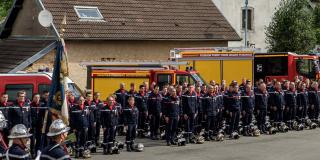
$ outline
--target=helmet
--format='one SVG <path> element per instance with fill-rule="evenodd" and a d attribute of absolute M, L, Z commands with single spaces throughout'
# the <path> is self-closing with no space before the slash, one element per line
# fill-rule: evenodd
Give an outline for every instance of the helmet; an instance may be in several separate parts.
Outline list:
<path fill-rule="evenodd" d="M 232 132 L 231 137 L 231 138 L 235 139 L 239 139 L 240 137 L 238 133 L 239 132 Z"/>
<path fill-rule="evenodd" d="M 203 144 L 205 141 L 204 137 L 202 136 L 197 136 L 196 141 L 197 144 Z"/>
<path fill-rule="evenodd" d="M 0 113 L 0 129 L 6 128 L 7 126 L 7 120 L 6 120 L 4 115 L 3 114 L 1 110 Z"/>
<path fill-rule="evenodd" d="M 224 140 L 224 136 L 223 132 L 219 132 L 215 139 L 217 141 L 223 141 Z"/>
<path fill-rule="evenodd" d="M 51 137 L 54 136 L 59 135 L 63 133 L 67 132 L 71 129 L 65 125 L 61 119 L 56 119 L 58 120 L 53 121 L 51 125 L 50 124 L 49 133 L 48 131 L 47 136 Z"/>
<path fill-rule="evenodd" d="M 137 145 L 136 143 L 134 147 L 135 151 L 140 152 L 142 152 L 144 148 L 144 145 L 142 143 L 138 143 Z"/>
<path fill-rule="evenodd" d="M 282 122 L 279 127 L 279 131 L 284 132 L 288 132 L 289 130 L 289 129 L 286 124 Z"/>
<path fill-rule="evenodd" d="M 26 126 L 22 124 L 18 124 L 14 126 L 11 131 L 10 135 L 7 137 L 11 139 L 23 138 L 27 138 L 32 136 L 32 134 L 28 133 L 28 131 L 26 127 L 24 127 Z"/>
<path fill-rule="evenodd" d="M 261 133 L 257 126 L 254 126 L 253 129 L 253 136 L 257 136 L 255 137 L 260 136 Z"/>

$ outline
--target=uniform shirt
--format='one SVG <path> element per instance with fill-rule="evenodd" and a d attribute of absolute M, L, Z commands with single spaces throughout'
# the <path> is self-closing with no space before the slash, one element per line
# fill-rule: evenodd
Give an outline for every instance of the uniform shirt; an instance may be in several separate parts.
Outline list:
<path fill-rule="evenodd" d="M 241 104 L 240 95 L 241 97 L 240 93 L 232 92 L 227 92 L 226 95 L 226 102 L 228 105 L 228 110 L 233 111 L 239 111 L 241 108 Z"/>
<path fill-rule="evenodd" d="M 269 92 L 270 94 L 270 105 L 273 106 L 277 107 L 278 108 L 282 108 L 283 105 L 285 105 L 284 96 L 284 92 L 280 91 L 276 91 L 274 92 Z"/>
<path fill-rule="evenodd" d="M 118 103 L 123 107 L 125 107 L 127 105 L 127 101 L 128 97 L 129 96 L 127 91 L 123 89 L 122 91 L 122 89 L 118 89 L 115 93 L 116 97 L 116 102 Z"/>
<path fill-rule="evenodd" d="M 255 108 L 259 110 L 262 109 L 267 109 L 268 105 L 268 97 L 269 97 L 267 92 L 264 93 L 259 90 L 256 92 L 255 93 Z"/>
<path fill-rule="evenodd" d="M 138 108 L 139 112 L 147 112 L 148 110 L 147 104 L 148 98 L 149 95 L 145 93 L 146 94 L 138 93 L 134 95 L 137 108 Z"/>
<path fill-rule="evenodd" d="M 8 150 L 6 154 L 7 160 L 30 160 L 32 159 L 30 154 L 28 153 L 18 145 L 16 144 L 12 144 L 12 145 Z"/>
<path fill-rule="evenodd" d="M 52 143 L 48 146 L 43 149 L 41 153 L 40 160 L 71 160 L 70 156 L 67 154 L 62 146 L 54 142 Z"/>
<path fill-rule="evenodd" d="M 46 104 L 42 102 L 40 102 L 37 104 L 34 102 L 33 101 L 30 105 L 31 109 L 31 116 L 32 124 L 32 128 L 35 128 L 39 130 L 37 131 L 41 130 L 43 123 L 45 115 L 45 113 L 47 109 Z"/>
<path fill-rule="evenodd" d="M 113 127 L 117 125 L 118 125 L 119 116 L 120 112 L 117 106 L 117 103 L 116 105 L 110 106 L 107 105 L 105 106 L 100 110 L 101 114 L 101 124 L 103 127 L 104 128 L 108 128 Z"/>
<path fill-rule="evenodd" d="M 88 120 L 89 124 L 90 125 L 92 126 L 96 121 L 96 104 L 92 101 L 88 101 L 86 100 L 84 104 L 89 113 L 87 115 Z"/>
<path fill-rule="evenodd" d="M 162 111 L 162 99 L 163 99 L 161 95 L 162 94 L 156 94 L 152 92 L 152 94 L 151 92 L 148 98 L 148 110 L 149 114 L 156 115 L 156 114 L 160 114 Z"/>
<path fill-rule="evenodd" d="M 297 94 L 297 106 L 300 107 L 304 107 L 308 106 L 308 92 L 306 91 L 299 91 Z"/>
<path fill-rule="evenodd" d="M 242 92 L 241 99 L 242 106 L 242 110 L 248 111 L 253 110 L 254 106 L 254 95 L 252 91 L 248 92 L 244 92 L 246 91 Z"/>
<path fill-rule="evenodd" d="M 180 106 L 180 98 L 178 97 L 174 97 L 170 96 L 165 103 L 166 103 L 166 108 L 163 110 L 165 111 L 164 114 L 166 117 L 174 118 L 178 117 L 181 113 Z"/>
<path fill-rule="evenodd" d="M 211 94 L 209 93 L 205 95 L 204 100 L 204 104 L 203 102 L 204 108 L 204 113 L 209 116 L 216 116 L 219 108 L 218 107 L 219 103 L 218 102 L 218 98 L 215 94 Z"/>
<path fill-rule="evenodd" d="M 297 103 L 297 98 L 296 100 L 297 96 L 297 93 L 294 91 L 290 91 L 289 89 L 287 92 L 286 90 L 284 97 L 286 106 L 292 108 L 296 107 Z"/>
<path fill-rule="evenodd" d="M 130 106 L 123 108 L 122 115 L 123 113 L 124 124 L 126 125 L 130 125 L 128 124 L 133 125 L 131 124 L 136 125 L 138 121 L 139 112 L 138 108 L 134 106 L 135 107 L 128 107 Z"/>
<path fill-rule="evenodd" d="M 195 93 L 197 94 L 197 107 L 198 105 L 197 110 L 198 113 L 203 113 L 204 111 L 204 103 L 203 105 L 204 101 L 203 103 L 204 99 L 204 98 L 206 94 L 199 93 Z"/>
<path fill-rule="evenodd" d="M 79 130 L 83 128 L 88 128 L 89 124 L 88 120 L 88 116 L 87 116 L 89 112 L 87 108 L 83 105 L 84 106 L 78 105 L 76 105 L 72 108 L 71 113 L 71 117 L 70 115 L 71 121 L 71 128 Z"/>
<path fill-rule="evenodd" d="M 186 93 L 182 95 L 182 104 L 183 114 L 196 114 L 198 110 L 197 101 L 197 96 L 195 92 L 190 93 L 188 90 Z"/>
<path fill-rule="evenodd" d="M 95 114 L 96 122 L 99 123 L 101 122 L 101 117 L 100 119 L 101 115 L 101 112 L 100 111 L 104 106 L 103 102 L 102 101 L 97 99 L 98 100 L 93 100 L 92 104 L 93 103 L 94 103 L 96 107 Z"/>
<path fill-rule="evenodd" d="M 8 102 L 6 103 L 1 103 L 0 101 L 0 110 L 8 121 L 8 111 L 10 106 L 12 106 L 12 104 Z"/>
<path fill-rule="evenodd" d="M 9 108 L 8 113 L 8 121 L 10 128 L 18 124 L 24 124 L 27 128 L 31 128 L 31 113 L 30 106 L 29 104 L 24 102 L 20 103 L 19 103 L 16 101 L 15 101 L 12 107 Z"/>

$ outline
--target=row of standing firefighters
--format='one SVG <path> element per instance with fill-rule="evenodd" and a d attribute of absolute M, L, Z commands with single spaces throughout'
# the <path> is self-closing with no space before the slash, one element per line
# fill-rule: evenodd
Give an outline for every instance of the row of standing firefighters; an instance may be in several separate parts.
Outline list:
<path fill-rule="evenodd" d="M 96 152 L 96 148 L 100 143 L 100 130 L 103 129 L 103 140 L 101 144 L 104 154 L 118 153 L 123 144 L 117 141 L 116 135 L 125 135 L 127 151 L 135 150 L 142 147 L 134 142 L 136 137 L 148 137 L 154 140 L 165 139 L 168 145 L 184 145 L 188 143 L 201 143 L 212 140 L 221 141 L 228 134 L 230 138 L 237 139 L 239 135 L 252 136 L 257 136 L 261 134 L 273 134 L 277 132 L 286 132 L 290 130 L 302 130 L 306 128 L 316 128 L 318 124 L 320 101 L 317 82 L 307 83 L 298 80 L 294 82 L 276 82 L 266 85 L 261 79 L 253 88 L 250 81 L 244 80 L 241 85 L 234 81 L 227 88 L 224 82 L 220 85 L 212 81 L 207 85 L 199 86 L 184 84 L 175 86 L 163 85 L 161 92 L 159 87 L 153 84 L 149 87 L 146 82 L 140 86 L 137 92 L 133 89 L 126 91 L 124 84 L 120 84 L 120 89 L 104 101 L 100 100 L 100 93 L 96 92 L 93 95 L 89 93 L 84 97 L 75 98 L 72 93 L 68 93 L 68 103 L 70 119 L 70 129 L 69 134 L 74 134 L 76 138 L 75 142 L 68 145 L 74 149 L 75 157 L 89 157 L 91 152 Z M 8 127 L 2 130 L 3 138 L 1 144 L 8 146 L 9 131 L 18 124 L 24 124 L 32 134 L 30 146 L 32 155 L 36 156 L 36 152 L 46 144 L 40 144 L 42 134 L 41 130 L 43 125 L 45 112 L 47 108 L 49 92 L 44 92 L 41 96 L 36 93 L 31 101 L 27 100 L 25 92 L 21 91 L 17 93 L 17 100 L 13 103 L 7 102 L 9 94 L 2 94 L 1 98 L 0 109 L 8 121 Z M 46 132 L 50 131 L 48 126 Z"/>

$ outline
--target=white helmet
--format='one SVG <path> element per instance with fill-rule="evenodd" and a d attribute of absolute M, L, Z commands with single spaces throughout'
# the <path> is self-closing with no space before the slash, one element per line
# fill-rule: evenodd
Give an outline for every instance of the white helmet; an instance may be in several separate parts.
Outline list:
<path fill-rule="evenodd" d="M 10 135 L 7 137 L 11 139 L 23 138 L 27 138 L 32 136 L 32 134 L 28 133 L 28 131 L 26 127 L 24 127 L 26 126 L 22 124 L 18 124 L 14 126 L 11 131 Z"/>
<path fill-rule="evenodd" d="M 7 120 L 6 120 L 4 115 L 3 114 L 1 110 L 0 112 L 0 129 L 7 128 Z"/>
<path fill-rule="evenodd" d="M 48 137 L 50 137 L 62 134 L 63 133 L 67 132 L 71 129 L 65 125 L 61 119 L 56 119 L 58 120 L 53 121 L 51 125 L 50 124 L 49 132 L 47 134 Z"/>

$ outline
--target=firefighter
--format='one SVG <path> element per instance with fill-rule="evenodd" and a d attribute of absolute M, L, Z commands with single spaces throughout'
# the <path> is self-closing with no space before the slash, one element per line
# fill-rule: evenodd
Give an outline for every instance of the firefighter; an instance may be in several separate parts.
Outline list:
<path fill-rule="evenodd" d="M 116 102 L 119 103 L 122 108 L 125 108 L 127 104 L 128 94 L 127 90 L 125 90 L 125 83 L 120 83 L 120 87 L 115 93 L 116 98 Z M 122 115 L 120 115 L 118 128 L 117 129 L 120 135 L 123 134 L 124 130 L 123 123 L 123 119 Z"/>
<path fill-rule="evenodd" d="M 304 83 L 300 83 L 298 90 L 297 97 L 297 117 L 298 117 L 300 122 L 301 122 L 305 119 L 307 115 L 308 97 L 308 92 L 306 90 L 306 84 Z"/>
<path fill-rule="evenodd" d="M 94 103 L 96 107 L 96 112 L 95 110 L 96 114 L 95 116 L 96 118 L 96 126 L 95 130 L 96 128 L 95 135 L 95 145 L 98 146 L 99 144 L 100 133 L 101 125 L 100 110 L 103 106 L 104 105 L 102 101 L 100 99 L 100 92 L 95 92 L 94 95 L 93 103 Z"/>
<path fill-rule="evenodd" d="M 210 85 L 211 86 L 208 86 L 209 91 L 208 92 L 205 96 L 204 98 L 203 105 L 204 118 L 206 119 L 205 138 L 206 141 L 213 140 L 215 139 L 213 137 L 217 135 L 218 127 L 217 119 L 217 115 L 219 108 L 218 98 L 216 94 L 215 87 Z"/>
<path fill-rule="evenodd" d="M 239 123 L 240 119 L 241 101 L 241 96 L 239 92 L 239 87 L 237 83 L 236 82 L 232 82 L 229 86 L 229 91 L 226 95 L 227 97 L 226 101 L 228 105 L 227 110 L 229 113 L 230 118 L 229 127 L 230 138 L 237 138 L 239 133 L 238 130 Z M 237 137 L 234 136 L 236 135 Z"/>
<path fill-rule="evenodd" d="M 3 113 L 0 110 L 0 159 L 5 159 L 5 154 L 8 148 L 8 144 L 5 139 L 6 138 L 4 134 L 4 131 L 7 130 L 7 121 Z"/>
<path fill-rule="evenodd" d="M 249 134 L 249 128 L 252 122 L 253 115 L 254 103 L 254 94 L 251 88 L 251 85 L 247 84 L 244 86 L 244 90 L 241 94 L 241 102 L 242 106 L 241 109 L 242 119 L 242 123 L 244 127 L 244 135 L 248 136 Z"/>
<path fill-rule="evenodd" d="M 84 103 L 85 101 L 84 97 L 81 96 L 80 95 L 78 104 L 77 104 L 72 108 L 71 113 L 71 127 L 76 136 L 76 158 L 82 157 L 87 158 L 91 157 L 90 156 L 90 151 L 87 150 L 87 146 L 86 145 L 88 137 L 88 128 L 89 124 L 88 120 L 88 116 L 87 116 L 89 112 Z"/>
<path fill-rule="evenodd" d="M 88 124 L 89 124 L 88 129 L 88 142 L 90 142 L 90 148 L 91 152 L 96 152 L 95 138 L 96 126 L 97 119 L 96 116 L 97 106 L 93 101 L 93 97 L 91 93 L 87 93 L 85 102 L 84 104 L 89 113 L 87 114 Z"/>
<path fill-rule="evenodd" d="M 23 91 L 19 91 L 17 94 L 17 98 L 12 107 L 9 108 L 8 113 L 8 121 L 11 127 L 10 128 L 18 124 L 24 124 L 27 129 L 30 130 L 31 126 L 31 112 L 29 103 L 27 103 L 25 99 L 26 95 Z"/>
<path fill-rule="evenodd" d="M 242 78 L 242 82 L 239 86 L 239 90 L 242 92 L 245 92 L 246 88 L 247 81 L 245 77 Z"/>
<path fill-rule="evenodd" d="M 139 93 L 135 94 L 135 100 L 137 109 L 138 107 L 139 112 L 138 129 L 138 135 L 142 137 L 146 136 L 144 135 L 144 131 L 145 133 L 148 129 L 146 128 L 148 127 L 147 124 L 148 110 L 147 106 L 148 96 L 149 96 L 145 91 L 145 87 L 144 85 L 140 85 L 139 88 Z"/>
<path fill-rule="evenodd" d="M 267 111 L 268 105 L 268 98 L 269 96 L 266 88 L 266 84 L 264 82 L 260 82 L 259 86 L 258 87 L 257 92 L 255 92 L 255 108 L 257 123 L 259 130 L 263 132 L 263 133 L 267 133 L 264 126 L 266 122 Z"/>
<path fill-rule="evenodd" d="M 188 144 L 192 137 L 192 135 L 194 132 L 194 124 L 197 114 L 198 109 L 197 102 L 197 96 L 195 92 L 195 88 L 194 85 L 190 85 L 189 84 L 188 89 L 182 96 L 182 106 L 183 116 L 185 124 L 184 123 L 185 130 L 186 144 L 187 142 Z"/>
<path fill-rule="evenodd" d="M 136 131 L 138 119 L 139 113 L 138 109 L 135 105 L 135 102 L 134 97 L 129 97 L 128 100 L 128 105 L 127 107 L 123 109 L 124 121 L 124 125 L 128 127 L 128 129 L 126 135 L 126 141 L 127 151 L 130 152 L 133 150 L 134 150 L 134 141 L 136 137 Z"/>
<path fill-rule="evenodd" d="M 195 121 L 195 134 L 196 132 L 198 136 L 199 135 L 203 127 L 204 128 L 206 127 L 202 124 L 204 117 L 203 105 L 204 97 L 206 95 L 201 94 L 201 87 L 199 86 L 198 85 L 195 89 L 195 90 L 197 97 L 197 112 L 198 114 Z"/>
<path fill-rule="evenodd" d="M 313 82 L 309 91 L 308 94 L 309 101 L 308 116 L 312 121 L 317 121 L 319 116 L 319 105 L 320 107 L 319 100 L 320 102 L 318 91 L 318 84 L 317 82 Z"/>
<path fill-rule="evenodd" d="M 296 99 L 297 97 L 297 93 L 295 88 L 295 84 L 296 83 L 293 82 L 289 83 L 289 87 L 287 91 L 286 91 L 284 96 L 285 102 L 285 106 L 284 116 L 284 120 L 288 125 L 291 130 L 293 126 L 293 121 L 296 120 L 296 111 L 297 103 Z"/>
<path fill-rule="evenodd" d="M 151 139 L 154 140 L 159 140 L 158 133 L 159 128 L 160 124 L 160 119 L 162 115 L 162 97 L 160 93 L 159 92 L 159 86 L 155 86 L 153 92 L 149 95 L 147 104 L 148 108 L 148 112 L 150 121 Z"/>
<path fill-rule="evenodd" d="M 274 91 L 270 96 L 271 113 L 272 115 L 273 120 L 276 126 L 276 127 L 280 127 L 280 125 L 283 125 L 283 112 L 285 107 L 284 94 L 284 93 L 281 88 L 281 83 L 279 82 L 275 82 Z"/>
<path fill-rule="evenodd" d="M 40 160 L 54 160 L 52 159 L 61 160 L 71 160 L 71 159 L 67 151 L 65 146 L 63 144 L 68 134 L 68 131 L 71 129 L 65 125 L 61 119 L 56 119 L 58 120 L 53 121 L 49 128 L 49 133 L 48 131 L 47 135 L 51 140 L 50 144 L 42 150 L 40 157 Z"/>
<path fill-rule="evenodd" d="M 176 89 L 172 88 L 170 92 L 172 92 L 171 93 L 166 102 L 166 106 L 164 114 L 165 118 L 166 126 L 166 138 L 167 146 L 174 145 L 176 145 L 175 139 L 176 137 L 177 129 L 178 125 L 179 117 L 181 113 L 180 103 L 180 99 L 177 95 Z"/>
<path fill-rule="evenodd" d="M 130 83 L 130 90 L 128 92 L 128 97 L 133 96 L 135 96 L 137 93 L 135 89 L 135 84 L 134 83 Z"/>
<path fill-rule="evenodd" d="M 31 111 L 31 115 L 32 123 L 31 132 L 33 135 L 31 138 L 30 147 L 32 155 L 32 157 L 35 157 L 36 153 L 36 151 L 40 149 L 41 135 L 42 128 L 46 110 L 47 110 L 47 107 L 41 102 L 40 101 L 40 94 L 37 93 L 33 95 L 33 98 L 31 104 L 30 102 Z"/>
<path fill-rule="evenodd" d="M 10 139 L 12 139 L 12 144 L 9 148 L 6 154 L 6 159 L 9 160 L 20 160 L 18 159 L 25 160 L 30 160 L 32 159 L 30 153 L 29 154 L 26 150 L 28 149 L 27 146 L 29 140 L 32 135 L 33 134 L 29 134 L 28 129 L 25 125 L 21 124 L 16 124 L 11 130 L 11 132 L 9 136 L 7 137 Z"/>
<path fill-rule="evenodd" d="M 101 124 L 103 128 L 104 133 L 103 140 L 103 153 L 106 154 L 112 154 L 112 148 L 114 145 L 116 138 L 115 139 L 116 133 L 116 131 L 118 123 L 120 113 L 119 112 L 117 105 L 113 96 L 109 96 L 107 99 L 107 105 L 103 107 L 100 111 L 101 111 Z"/>
<path fill-rule="evenodd" d="M 7 121 L 8 119 L 8 112 L 9 108 L 12 104 L 8 102 L 8 94 L 4 93 L 1 95 L 0 102 L 0 110 L 4 116 Z M 4 128 L 2 132 L 3 132 L 3 136 L 4 136 L 3 138 L 6 144 L 8 144 L 8 138 L 7 138 L 9 135 L 9 130 L 8 126 Z"/>

